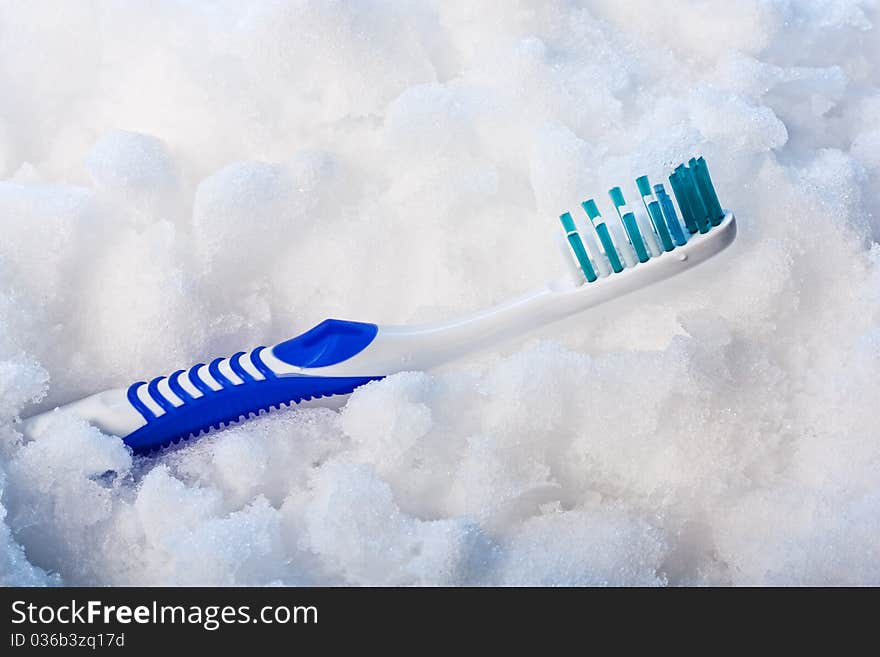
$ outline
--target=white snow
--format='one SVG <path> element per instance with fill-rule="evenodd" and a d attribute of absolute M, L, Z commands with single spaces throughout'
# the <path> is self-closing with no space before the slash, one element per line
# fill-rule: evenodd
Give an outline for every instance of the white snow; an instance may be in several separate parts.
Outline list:
<path fill-rule="evenodd" d="M 314 0 L 193 3 L 8 3 L 0 29 L 0 584 L 880 584 L 880 45 L 880 2 L 817 0 L 519 2 Z M 118 439 L 63 418 L 39 441 L 23 444 L 12 420 L 98 391 L 297 334 L 328 316 L 388 323 L 427 321 L 481 308 L 536 286 L 565 271 L 554 243 L 559 213 L 620 183 L 635 201 L 634 177 L 647 172 L 656 183 L 669 167 L 696 154 L 705 155 L 723 203 L 737 212 L 740 237 L 726 254 L 677 280 L 434 373 L 406 372 L 360 388 L 342 410 L 315 408 L 280 412 L 150 458 L 133 457 Z"/>

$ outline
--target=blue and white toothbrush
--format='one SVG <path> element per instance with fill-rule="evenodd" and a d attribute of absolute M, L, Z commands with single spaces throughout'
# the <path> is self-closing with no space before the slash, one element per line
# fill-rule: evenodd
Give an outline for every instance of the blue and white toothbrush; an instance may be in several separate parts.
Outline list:
<path fill-rule="evenodd" d="M 571 265 L 573 278 L 549 283 L 523 296 L 487 310 L 441 324 L 411 326 L 379 326 L 369 323 L 328 319 L 303 334 L 268 348 L 260 347 L 132 385 L 126 389 L 111 389 L 24 420 L 20 426 L 26 438 L 37 438 L 55 412 L 72 412 L 105 432 L 121 437 L 135 452 L 142 453 L 246 419 L 265 411 L 315 398 L 349 394 L 359 386 L 399 371 L 428 369 L 647 286 L 699 264 L 727 247 L 736 237 L 735 215 L 721 208 L 702 156 L 676 168 L 669 179 L 683 223 L 663 185 L 651 186 L 646 175 L 635 180 L 645 209 L 630 209 L 619 186 L 609 191 L 615 216 L 606 221 L 593 198 L 581 204 L 590 222 L 576 221 L 568 211 L 560 216 L 566 235 L 566 259 Z"/>

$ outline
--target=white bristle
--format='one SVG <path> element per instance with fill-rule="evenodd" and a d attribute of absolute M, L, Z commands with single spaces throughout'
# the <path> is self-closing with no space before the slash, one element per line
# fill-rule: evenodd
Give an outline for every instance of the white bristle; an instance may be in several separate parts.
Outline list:
<path fill-rule="evenodd" d="M 606 223 L 618 250 L 621 260 L 625 267 L 632 267 L 638 262 L 631 244 L 620 219 L 615 217 Z"/>
<path fill-rule="evenodd" d="M 590 255 L 597 274 L 600 278 L 607 276 L 611 271 L 609 263 L 591 221 L 585 216 L 575 219 L 583 241 Z"/>
<path fill-rule="evenodd" d="M 645 207 L 636 207 L 633 211 L 642 236 L 651 257 L 655 257 L 662 252 L 659 242 L 652 223 Z"/>
<path fill-rule="evenodd" d="M 563 261 L 566 263 L 566 269 L 567 275 L 575 285 L 580 285 L 584 280 L 584 276 L 571 249 L 566 236 L 558 231 L 556 234 L 556 244 Z"/>

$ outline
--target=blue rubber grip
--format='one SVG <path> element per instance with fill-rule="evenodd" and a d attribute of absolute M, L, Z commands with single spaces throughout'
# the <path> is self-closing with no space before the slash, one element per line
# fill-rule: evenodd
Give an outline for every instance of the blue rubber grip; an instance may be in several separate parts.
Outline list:
<path fill-rule="evenodd" d="M 129 387 L 126 397 L 147 423 L 122 439 L 137 453 L 145 453 L 260 413 L 313 398 L 351 393 L 354 389 L 371 381 L 384 378 L 384 372 L 374 376 L 342 377 L 294 374 L 279 376 L 266 364 L 262 356 L 266 348 L 258 347 L 250 353 L 250 361 L 263 378 L 256 378 L 240 363 L 246 352 L 238 352 L 229 358 L 229 367 L 242 382 L 236 384 L 219 369 L 223 358 L 212 359 L 207 369 L 221 389 L 213 390 L 197 373 L 202 364 L 195 365 L 187 372 L 179 369 L 168 377 L 168 387 L 183 403 L 177 407 L 161 393 L 159 383 L 166 377 L 156 377 L 147 384 L 141 380 Z M 330 319 L 299 336 L 276 345 L 271 351 L 274 357 L 290 365 L 303 368 L 325 367 L 345 361 L 369 346 L 378 332 L 377 325 Z M 163 410 L 157 416 L 138 396 L 139 389 L 146 385 L 149 397 Z M 184 376 L 202 393 L 193 397 L 179 382 Z"/>

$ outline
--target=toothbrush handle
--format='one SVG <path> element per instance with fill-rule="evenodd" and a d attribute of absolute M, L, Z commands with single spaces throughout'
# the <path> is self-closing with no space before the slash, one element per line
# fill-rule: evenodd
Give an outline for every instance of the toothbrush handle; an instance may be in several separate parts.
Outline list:
<path fill-rule="evenodd" d="M 377 335 L 378 327 L 374 324 L 328 319 L 303 334 L 269 348 L 258 347 L 249 352 L 239 352 L 227 358 L 216 358 L 207 365 L 200 363 L 186 370 L 178 370 L 172 374 L 134 383 L 125 392 L 126 401 L 139 415 L 140 426 L 123 436 L 123 441 L 136 452 L 146 452 L 276 408 L 318 397 L 347 394 L 365 383 L 383 378 L 383 373 L 366 376 L 353 376 L 341 371 L 334 376 L 334 367 L 366 349 Z"/>

